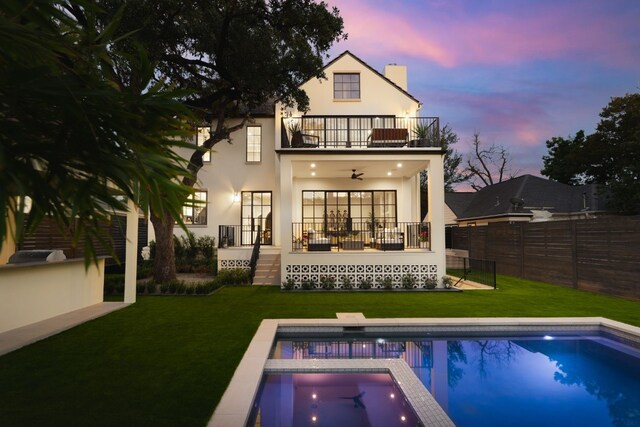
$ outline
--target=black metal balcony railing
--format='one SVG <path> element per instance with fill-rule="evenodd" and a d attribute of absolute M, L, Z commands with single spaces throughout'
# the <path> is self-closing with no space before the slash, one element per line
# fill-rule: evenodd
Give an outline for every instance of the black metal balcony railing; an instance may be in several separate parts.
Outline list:
<path fill-rule="evenodd" d="M 439 117 L 405 117 L 383 116 L 304 116 L 283 118 L 281 125 L 281 148 L 378 148 L 401 147 L 440 147 L 439 126 Z"/>
<path fill-rule="evenodd" d="M 292 250 L 297 251 L 327 251 L 362 250 L 366 248 L 384 251 L 401 251 L 407 249 L 430 249 L 430 230 L 429 223 L 417 222 L 396 222 L 390 223 L 378 222 L 372 227 L 370 222 L 348 222 L 344 226 L 337 229 L 328 228 L 324 223 L 305 222 L 292 224 Z"/>

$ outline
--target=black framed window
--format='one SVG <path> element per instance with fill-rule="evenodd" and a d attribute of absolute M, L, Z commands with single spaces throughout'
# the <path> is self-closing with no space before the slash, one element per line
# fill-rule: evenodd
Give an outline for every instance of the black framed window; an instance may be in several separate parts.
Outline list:
<path fill-rule="evenodd" d="M 182 209 L 182 219 L 185 225 L 207 225 L 207 204 L 208 194 L 206 190 L 196 190 L 188 199 Z"/>
<path fill-rule="evenodd" d="M 360 99 L 360 73 L 334 73 L 334 99 L 350 99 L 355 100 Z"/>
<path fill-rule="evenodd" d="M 246 163 L 261 163 L 261 150 L 262 146 L 261 131 L 261 126 L 247 126 L 246 143 Z"/>
<path fill-rule="evenodd" d="M 210 127 L 197 127 L 196 134 L 196 146 L 202 146 L 204 142 L 210 138 Z M 207 150 L 203 155 L 203 162 L 211 162 L 211 151 Z"/>
<path fill-rule="evenodd" d="M 376 227 L 394 227 L 397 222 L 397 195 L 395 190 L 342 191 L 306 191 L 302 192 L 302 218 L 305 229 L 312 228 L 317 230 L 336 231 L 372 231 L 372 224 Z"/>

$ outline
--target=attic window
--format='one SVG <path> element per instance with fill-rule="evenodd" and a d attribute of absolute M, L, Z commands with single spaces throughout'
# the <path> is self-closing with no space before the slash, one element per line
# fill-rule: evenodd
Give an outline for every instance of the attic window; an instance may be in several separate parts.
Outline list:
<path fill-rule="evenodd" d="M 343 99 L 352 100 L 356 100 L 360 99 L 360 73 L 334 73 L 334 99 L 339 100 Z"/>

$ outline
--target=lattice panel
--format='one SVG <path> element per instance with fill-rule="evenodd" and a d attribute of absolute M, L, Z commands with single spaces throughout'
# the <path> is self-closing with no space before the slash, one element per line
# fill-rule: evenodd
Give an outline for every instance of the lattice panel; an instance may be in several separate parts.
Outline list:
<path fill-rule="evenodd" d="M 243 269 L 250 270 L 249 264 L 250 260 L 238 259 L 224 259 L 219 261 L 218 270 L 225 269 Z"/>
<path fill-rule="evenodd" d="M 300 289 L 303 280 L 311 280 L 316 283 L 316 287 L 320 288 L 320 277 L 325 276 L 336 277 L 336 289 L 342 288 L 342 277 L 348 277 L 354 284 L 354 288 L 358 288 L 361 281 L 366 279 L 372 282 L 372 289 L 382 289 L 382 280 L 386 277 L 392 277 L 393 288 L 401 288 L 402 277 L 410 273 L 415 279 L 415 289 L 423 289 L 425 280 L 429 279 L 438 280 L 439 278 L 437 266 L 420 264 L 406 265 L 371 265 L 365 264 L 345 265 L 303 264 L 292 264 L 286 266 L 286 273 L 284 280 L 294 279 L 296 289 Z"/>

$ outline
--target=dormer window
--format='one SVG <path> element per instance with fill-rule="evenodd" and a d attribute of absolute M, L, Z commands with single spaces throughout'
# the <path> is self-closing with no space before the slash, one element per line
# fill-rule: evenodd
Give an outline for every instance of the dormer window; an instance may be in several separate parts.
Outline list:
<path fill-rule="evenodd" d="M 334 73 L 334 99 L 339 100 L 360 100 L 360 73 Z"/>

